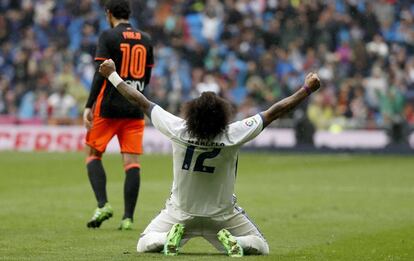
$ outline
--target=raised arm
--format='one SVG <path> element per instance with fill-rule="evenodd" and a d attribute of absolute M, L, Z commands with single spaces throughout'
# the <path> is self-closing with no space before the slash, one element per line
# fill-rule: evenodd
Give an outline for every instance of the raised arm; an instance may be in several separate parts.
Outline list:
<path fill-rule="evenodd" d="M 100 73 L 111 82 L 120 93 L 122 95 L 132 104 L 138 107 L 148 116 L 150 116 L 150 109 L 152 104 L 141 92 L 125 83 L 116 71 L 115 63 L 110 59 L 105 61 L 100 65 L 99 70 Z"/>
<path fill-rule="evenodd" d="M 276 103 L 269 108 L 265 111 L 261 113 L 263 117 L 264 123 L 264 127 L 265 127 L 275 120 L 277 119 L 297 106 L 313 92 L 314 92 L 320 88 L 320 80 L 316 73 L 309 73 L 306 77 L 305 81 L 305 85 L 293 94 L 290 96 Z"/>

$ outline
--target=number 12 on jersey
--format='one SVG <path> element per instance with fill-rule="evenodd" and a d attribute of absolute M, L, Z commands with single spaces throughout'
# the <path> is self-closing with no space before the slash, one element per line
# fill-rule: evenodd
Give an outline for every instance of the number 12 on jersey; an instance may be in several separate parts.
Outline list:
<path fill-rule="evenodd" d="M 145 71 L 147 51 L 144 45 L 138 44 L 132 46 L 131 49 L 131 44 L 127 43 L 120 43 L 120 49 L 122 53 L 122 61 L 120 75 L 123 79 L 127 78 L 130 76 L 136 79 L 140 79 L 145 75 Z"/>
<path fill-rule="evenodd" d="M 196 159 L 193 172 L 194 171 L 208 173 L 214 173 L 215 167 L 209 166 L 205 166 L 204 164 L 204 160 L 209 159 L 215 158 L 220 153 L 221 149 L 219 148 L 214 148 L 213 150 L 201 153 Z M 182 169 L 187 170 L 189 170 L 191 165 L 195 148 L 196 147 L 192 145 L 187 147 L 186 153 L 184 159 L 182 167 Z"/>

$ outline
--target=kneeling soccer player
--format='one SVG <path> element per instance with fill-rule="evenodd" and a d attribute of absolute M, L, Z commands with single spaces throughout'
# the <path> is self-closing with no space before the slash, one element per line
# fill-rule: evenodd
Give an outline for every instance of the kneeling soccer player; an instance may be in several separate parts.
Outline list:
<path fill-rule="evenodd" d="M 310 73 L 306 78 L 304 86 L 291 96 L 276 103 L 267 110 L 246 119 L 229 124 L 231 117 L 231 107 L 229 103 L 212 92 L 202 93 L 200 97 L 189 102 L 184 107 L 184 119 L 174 116 L 148 100 L 138 91 L 124 82 L 116 72 L 115 65 L 112 60 L 106 60 L 100 67 L 100 73 L 109 80 L 128 101 L 141 109 L 149 117 L 155 127 L 172 141 L 174 177 L 171 194 L 160 214 L 154 218 L 141 235 L 137 245 L 137 252 L 157 252 L 162 251 L 167 255 L 177 255 L 180 247 L 186 243 L 190 238 L 199 236 L 203 237 L 219 250 L 223 250 L 230 256 L 242 256 L 246 254 L 269 254 L 269 247 L 263 236 L 241 208 L 237 206 L 234 194 L 234 186 L 236 177 L 238 154 L 241 146 L 254 138 L 270 123 L 295 107 L 308 96 L 320 87 L 320 80 L 316 74 Z"/>

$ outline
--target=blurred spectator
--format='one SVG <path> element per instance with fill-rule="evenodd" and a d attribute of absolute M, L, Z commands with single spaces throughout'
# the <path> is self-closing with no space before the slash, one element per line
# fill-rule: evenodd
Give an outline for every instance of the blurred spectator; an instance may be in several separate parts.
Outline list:
<path fill-rule="evenodd" d="M 376 66 L 372 68 L 372 74 L 364 80 L 364 84 L 366 95 L 366 100 L 367 102 L 369 107 L 375 110 L 379 108 L 379 96 L 380 96 L 384 94 L 386 90 L 388 85 L 387 80 L 384 75 L 385 75 L 383 71 L 377 66 Z"/>
<path fill-rule="evenodd" d="M 407 118 L 407 123 L 412 126 L 413 124 L 414 126 L 414 106 L 411 104 L 410 104 L 405 107 L 405 109 L 404 113 L 406 120 Z"/>
<path fill-rule="evenodd" d="M 309 119 L 312 123 L 317 129 L 329 129 L 329 128 L 333 122 L 334 118 L 334 110 L 332 105 L 323 95 L 318 93 L 313 96 L 312 101 L 308 106 L 307 115 Z"/>
<path fill-rule="evenodd" d="M 208 3 L 202 16 L 202 35 L 206 40 L 211 41 L 215 41 L 217 40 L 219 36 L 219 32 L 222 20 L 223 11 L 222 6 L 220 2 L 216 0 L 213 1 L 209 0 Z"/>
<path fill-rule="evenodd" d="M 77 114 L 76 100 L 71 95 L 67 93 L 68 85 L 64 85 L 60 87 L 54 92 L 50 95 L 47 101 L 49 106 L 49 112 L 51 123 L 58 124 L 66 124 L 71 123 L 71 120 L 76 118 Z"/>
<path fill-rule="evenodd" d="M 63 64 L 63 68 L 62 72 L 57 75 L 55 79 L 54 84 L 58 86 L 65 86 L 67 93 L 74 98 L 77 103 L 77 111 L 79 112 L 83 111 L 84 107 L 86 103 L 88 97 L 88 93 L 82 84 L 79 77 L 76 76 L 73 72 L 73 65 L 69 63 L 64 65 Z"/>
<path fill-rule="evenodd" d="M 251 0 L 200 1 L 164 0 L 132 0 L 134 23 L 151 34 L 155 45 L 156 62 L 150 87 L 145 94 L 176 114 L 182 103 L 206 90 L 213 91 L 228 99 L 234 104 L 238 117 L 247 116 L 265 108 L 276 99 L 282 99 L 300 87 L 306 74 L 310 71 L 317 71 L 327 89 L 322 93 L 315 95 L 306 110 L 310 120 L 319 129 L 329 129 L 333 126 L 344 128 L 388 128 L 396 119 L 414 127 L 414 5 L 413 1 L 366 1 L 344 0 L 331 1 Z M 103 10 L 98 0 L 15 0 L 0 2 L 0 114 L 22 119 L 38 118 L 46 122 L 45 102 L 47 97 L 57 107 L 56 100 L 63 99 L 61 95 L 68 96 L 65 111 L 61 116 L 72 118 L 78 117 L 83 108 L 95 69 L 93 59 L 98 34 L 107 27 Z M 65 94 L 53 91 L 59 86 L 65 86 Z M 293 115 L 288 115 L 287 119 L 293 120 Z"/>
<path fill-rule="evenodd" d="M 382 28 L 383 27 L 392 24 L 393 24 L 394 21 L 395 7 L 392 1 L 384 0 L 380 0 L 375 4 L 373 5 L 374 9 L 374 12 Z"/>
<path fill-rule="evenodd" d="M 220 88 L 217 82 L 216 81 L 214 76 L 210 74 L 206 74 L 203 79 L 203 81 L 198 83 L 196 86 L 196 92 L 194 96 L 197 97 L 203 92 L 213 92 L 217 94 L 221 93 L 220 92 Z"/>
<path fill-rule="evenodd" d="M 375 34 L 373 41 L 372 41 L 368 43 L 366 48 L 368 53 L 373 56 L 374 56 L 373 59 L 376 56 L 381 58 L 385 58 L 388 56 L 389 52 L 388 46 L 387 45 L 384 41 L 381 35 L 377 34 L 376 36 Z"/>
<path fill-rule="evenodd" d="M 400 122 L 402 121 L 401 117 L 403 116 L 404 104 L 404 97 L 402 92 L 397 86 L 393 85 L 383 93 L 381 92 L 379 93 L 380 109 L 381 114 L 383 118 L 383 121 L 386 126 L 390 126 L 395 122 Z"/>

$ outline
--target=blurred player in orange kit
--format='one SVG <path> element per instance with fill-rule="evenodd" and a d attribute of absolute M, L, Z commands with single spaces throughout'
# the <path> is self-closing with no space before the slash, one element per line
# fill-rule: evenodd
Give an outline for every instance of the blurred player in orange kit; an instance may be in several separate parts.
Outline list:
<path fill-rule="evenodd" d="M 109 141 L 116 135 L 120 145 L 125 172 L 124 193 L 124 213 L 119 230 L 129 230 L 132 226 L 134 211 L 139 193 L 140 181 L 140 171 L 139 156 L 142 152 L 142 142 L 145 124 L 143 112 L 138 107 L 131 105 L 97 70 L 94 76 L 90 94 L 83 115 L 84 123 L 88 131 L 86 136 L 87 154 L 86 162 L 89 179 L 96 197 L 98 206 L 91 220 L 87 223 L 87 227 L 97 228 L 106 220 L 113 216 L 113 211 L 108 201 L 106 189 L 106 175 L 101 160 L 103 154 Z M 142 92 L 149 82 L 153 65 L 153 49 L 149 35 L 132 27 L 128 20 L 131 12 L 129 2 L 125 0 L 108 0 L 105 5 L 106 15 L 111 28 L 103 32 L 100 36 L 95 58 L 97 69 L 104 60 L 111 59 L 115 62 L 120 76 L 138 91 Z"/>

